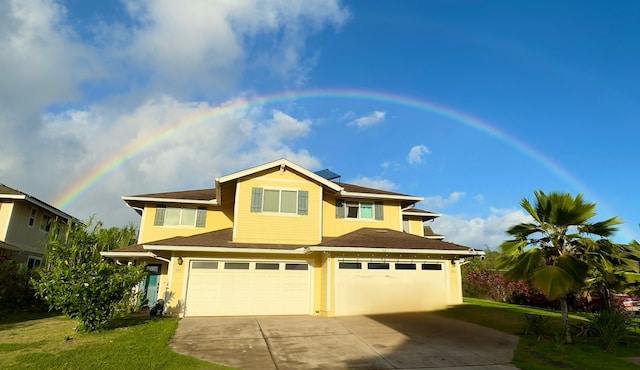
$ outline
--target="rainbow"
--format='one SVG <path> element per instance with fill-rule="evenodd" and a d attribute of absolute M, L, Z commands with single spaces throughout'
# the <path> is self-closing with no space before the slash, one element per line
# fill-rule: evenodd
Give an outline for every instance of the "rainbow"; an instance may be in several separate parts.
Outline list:
<path fill-rule="evenodd" d="M 593 193 L 575 177 L 549 158 L 522 142 L 488 123 L 467 114 L 433 102 L 409 96 L 372 91 L 348 89 L 312 89 L 281 92 L 235 101 L 231 101 L 206 111 L 198 113 L 171 124 L 141 140 L 131 142 L 103 161 L 56 196 L 53 202 L 55 206 L 61 209 L 65 209 L 93 186 L 118 168 L 122 164 L 140 153 L 170 137 L 175 133 L 184 130 L 212 119 L 256 106 L 278 103 L 318 99 L 339 99 L 362 100 L 387 103 L 429 112 L 468 126 L 495 138 L 523 153 L 543 165 L 560 178 L 579 189 L 594 200 Z M 602 206 L 601 202 L 597 203 Z"/>

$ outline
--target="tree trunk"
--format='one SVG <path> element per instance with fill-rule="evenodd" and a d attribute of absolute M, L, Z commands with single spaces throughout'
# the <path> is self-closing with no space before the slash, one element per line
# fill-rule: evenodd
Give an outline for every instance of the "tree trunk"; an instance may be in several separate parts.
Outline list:
<path fill-rule="evenodd" d="M 567 344 L 573 344 L 570 328 L 568 314 L 568 306 L 566 294 L 562 294 L 559 298 L 561 306 L 564 334 L 565 338 L 564 343 Z"/>

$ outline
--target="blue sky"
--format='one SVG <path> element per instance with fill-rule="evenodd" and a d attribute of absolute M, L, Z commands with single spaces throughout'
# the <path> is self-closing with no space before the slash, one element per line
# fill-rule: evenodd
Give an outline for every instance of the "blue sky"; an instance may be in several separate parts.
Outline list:
<path fill-rule="evenodd" d="M 444 214 L 432 227 L 452 241 L 475 247 L 497 247 L 509 226 L 527 219 L 518 206 L 521 197 L 532 197 L 534 190 L 580 192 L 598 204 L 598 219 L 618 215 L 626 222 L 615 238 L 622 242 L 640 238 L 637 186 L 640 102 L 640 3 L 629 1 L 405 1 L 240 1 L 232 2 L 159 0 L 95 2 L 76 0 L 25 0 L 0 3 L 0 125 L 5 139 L 0 149 L 0 181 L 51 203 L 127 146 L 134 147 L 190 116 L 204 116 L 222 105 L 235 104 L 240 108 L 191 125 L 137 152 L 67 204 L 64 209 L 82 219 L 94 214 L 111 226 L 139 221 L 119 198 L 124 195 L 212 186 L 214 177 L 283 157 L 314 170 L 328 168 L 342 175 L 342 180 L 426 197 L 419 207 Z M 294 94 L 294 99 L 259 99 L 285 93 Z"/>

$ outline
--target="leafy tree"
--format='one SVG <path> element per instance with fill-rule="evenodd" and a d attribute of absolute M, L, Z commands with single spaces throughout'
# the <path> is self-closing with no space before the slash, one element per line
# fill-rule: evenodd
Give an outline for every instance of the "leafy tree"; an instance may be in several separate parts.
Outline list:
<path fill-rule="evenodd" d="M 616 231 L 616 225 L 621 223 L 617 216 L 596 223 L 589 220 L 595 216 L 595 203 L 584 202 L 581 193 L 574 197 L 570 194 L 555 192 L 547 194 L 539 190 L 534 192 L 536 200 L 533 206 L 527 198 L 522 198 L 521 205 L 534 220 L 529 223 L 522 223 L 512 226 L 507 232 L 513 238 L 502 243 L 498 266 L 507 269 L 504 276 L 511 280 L 526 279 L 543 292 L 550 300 L 559 299 L 561 308 L 565 343 L 572 343 L 568 314 L 567 294 L 580 290 L 585 287 L 590 270 L 606 262 L 616 263 L 608 258 L 614 255 L 624 255 L 617 244 L 608 243 L 612 250 L 606 253 L 600 249 L 604 244 L 604 240 Z"/>
<path fill-rule="evenodd" d="M 32 283 L 38 295 L 48 303 L 51 309 L 59 310 L 70 317 L 79 319 L 77 330 L 92 331 L 104 328 L 110 320 L 122 312 L 123 303 L 128 302 L 133 298 L 134 293 L 133 289 L 145 274 L 143 266 L 134 266 L 118 265 L 112 261 L 102 260 L 99 252 L 120 246 L 118 243 L 128 243 L 131 230 L 102 229 L 102 223 L 92 220 L 84 224 L 69 223 L 64 228 L 54 228 L 50 231 L 45 254 L 45 263 L 39 279 L 33 279 Z"/>

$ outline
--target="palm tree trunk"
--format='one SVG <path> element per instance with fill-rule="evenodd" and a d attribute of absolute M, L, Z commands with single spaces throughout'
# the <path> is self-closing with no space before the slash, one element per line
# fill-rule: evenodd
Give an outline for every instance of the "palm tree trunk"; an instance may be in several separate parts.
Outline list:
<path fill-rule="evenodd" d="M 568 314 L 568 306 L 566 294 L 562 294 L 559 298 L 561 306 L 564 334 L 565 338 L 564 343 L 567 344 L 573 344 L 570 328 Z"/>

